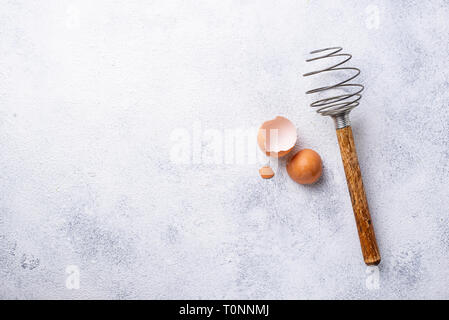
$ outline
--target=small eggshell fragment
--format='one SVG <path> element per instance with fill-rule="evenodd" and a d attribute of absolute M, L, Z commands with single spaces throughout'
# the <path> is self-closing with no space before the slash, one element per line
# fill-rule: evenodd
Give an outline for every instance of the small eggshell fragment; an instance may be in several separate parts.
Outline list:
<path fill-rule="evenodd" d="M 300 184 L 311 184 L 317 181 L 320 177 L 322 173 L 322 162 L 320 157 L 318 153 L 310 149 L 303 149 L 297 153 L 290 160 L 287 165 L 287 171 L 290 177 L 296 182 Z"/>
<path fill-rule="evenodd" d="M 259 148 L 269 156 L 280 157 L 284 156 L 290 152 L 296 144 L 297 136 L 296 129 L 292 122 L 286 118 L 278 115 L 275 119 L 264 122 L 258 131 L 258 137 L 257 137 Z"/>
<path fill-rule="evenodd" d="M 273 177 L 274 175 L 274 173 L 271 167 L 267 166 L 265 166 L 260 169 L 259 168 L 259 172 L 262 178 L 265 179 L 269 179 Z"/>

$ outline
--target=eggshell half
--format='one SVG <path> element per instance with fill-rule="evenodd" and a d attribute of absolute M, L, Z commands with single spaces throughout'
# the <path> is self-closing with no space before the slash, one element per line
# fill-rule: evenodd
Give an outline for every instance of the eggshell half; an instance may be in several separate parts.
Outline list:
<path fill-rule="evenodd" d="M 286 118 L 278 115 L 275 119 L 264 122 L 258 131 L 258 144 L 261 150 L 269 156 L 280 157 L 284 156 L 290 152 L 296 144 L 297 136 L 296 129 L 292 122 Z"/>

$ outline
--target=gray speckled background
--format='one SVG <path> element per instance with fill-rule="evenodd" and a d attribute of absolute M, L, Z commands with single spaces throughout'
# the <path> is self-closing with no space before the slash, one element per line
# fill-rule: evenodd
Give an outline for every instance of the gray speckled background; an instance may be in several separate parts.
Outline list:
<path fill-rule="evenodd" d="M 103 1 L 2 1 L 0 10 L 0 298 L 22 298 L 205 299 L 252 298 L 256 299 L 339 298 L 449 298 L 449 40 L 449 1 Z M 339 44 L 355 56 L 350 63 L 363 69 L 359 81 L 367 86 L 360 106 L 352 114 L 353 127 L 368 198 L 383 259 L 379 269 L 379 289 L 365 285 L 370 273 L 363 263 L 332 120 L 315 115 L 304 92 L 326 79 L 304 79 L 299 75 L 311 69 L 303 62 L 309 50 Z M 286 116 L 298 127 L 299 148 L 312 147 L 322 155 L 325 173 L 317 185 L 306 187 L 291 182 L 282 166 L 273 180 L 262 180 L 258 175 L 259 164 L 178 164 L 170 161 L 171 133 L 179 127 L 191 131 L 194 123 L 217 130 L 254 127 L 278 114 Z M 80 289 L 66 288 L 66 266 L 76 265 L 80 272 Z"/>

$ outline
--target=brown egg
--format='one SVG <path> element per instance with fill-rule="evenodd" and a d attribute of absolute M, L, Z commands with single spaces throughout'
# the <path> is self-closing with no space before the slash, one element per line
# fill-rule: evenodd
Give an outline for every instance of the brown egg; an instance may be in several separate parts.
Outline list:
<path fill-rule="evenodd" d="M 297 138 L 296 128 L 291 121 L 286 118 L 278 115 L 275 119 L 264 122 L 259 129 L 257 138 L 260 149 L 269 156 L 277 157 L 281 157 L 289 153 L 295 145 Z"/>
<path fill-rule="evenodd" d="M 274 172 L 271 167 L 267 166 L 265 166 L 260 169 L 259 168 L 259 173 L 263 179 L 269 179 L 273 177 L 274 176 Z"/>
<path fill-rule="evenodd" d="M 303 149 L 297 153 L 290 160 L 287 165 L 287 171 L 290 177 L 296 182 L 300 184 L 311 184 L 317 181 L 320 177 L 322 173 L 322 162 L 319 154 L 314 151 L 310 149 Z"/>

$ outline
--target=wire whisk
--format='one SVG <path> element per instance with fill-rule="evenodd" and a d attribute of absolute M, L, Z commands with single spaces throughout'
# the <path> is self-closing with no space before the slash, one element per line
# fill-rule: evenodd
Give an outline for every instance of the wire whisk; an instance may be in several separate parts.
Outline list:
<path fill-rule="evenodd" d="M 333 92 L 339 92 L 334 96 L 320 99 L 311 103 L 311 107 L 314 107 L 319 114 L 331 116 L 334 120 L 336 128 L 336 132 L 350 196 L 360 241 L 363 256 L 364 260 L 367 265 L 376 265 L 380 263 L 381 258 L 374 231 L 363 183 L 351 126 L 349 116 L 351 110 L 358 106 L 364 86 L 360 84 L 351 83 L 360 73 L 360 69 L 353 67 L 349 67 L 341 66 L 352 58 L 352 54 L 342 53 L 342 47 L 331 47 L 323 49 L 315 50 L 309 54 L 315 55 L 305 62 L 310 62 L 325 59 L 338 59 L 338 62 L 329 67 L 304 74 L 304 76 L 309 76 L 324 73 L 351 73 L 352 75 L 344 81 L 340 81 L 335 84 L 317 88 L 306 92 L 308 94 L 328 92 L 330 96 Z"/>

